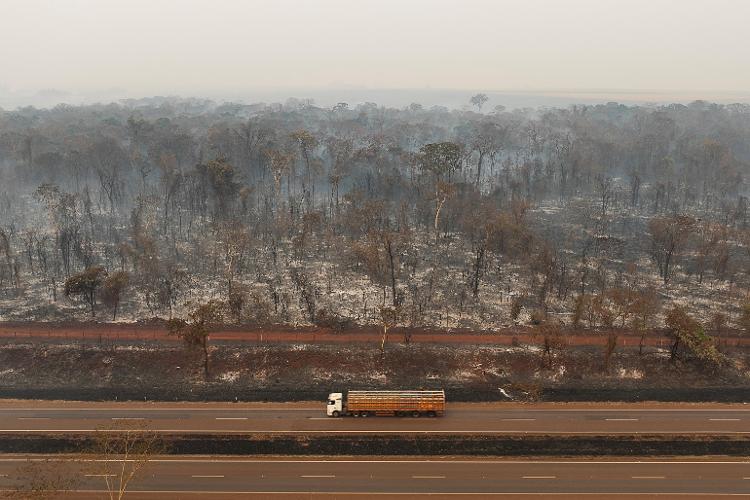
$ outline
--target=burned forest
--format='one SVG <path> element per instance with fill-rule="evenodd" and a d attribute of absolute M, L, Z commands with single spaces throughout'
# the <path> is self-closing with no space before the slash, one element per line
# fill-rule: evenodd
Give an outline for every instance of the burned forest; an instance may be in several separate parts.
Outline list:
<path fill-rule="evenodd" d="M 697 323 L 702 333 L 743 332 L 750 327 L 750 238 L 747 177 L 750 172 L 750 106 L 699 102 L 659 106 L 577 105 L 562 109 L 504 109 L 479 95 L 460 110 L 414 104 L 398 110 L 371 103 L 322 107 L 309 100 L 249 105 L 176 98 L 125 100 L 115 104 L 0 110 L 0 321 L 136 321 L 157 318 L 203 325 L 202 311 L 211 310 L 214 320 L 240 325 L 318 326 L 339 329 L 358 325 L 493 330 L 522 325 L 562 325 L 584 329 L 617 327 L 642 330 Z"/>

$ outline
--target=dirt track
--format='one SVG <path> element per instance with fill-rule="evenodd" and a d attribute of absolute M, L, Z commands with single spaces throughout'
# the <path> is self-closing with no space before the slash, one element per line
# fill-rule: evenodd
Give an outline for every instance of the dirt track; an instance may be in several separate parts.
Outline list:
<path fill-rule="evenodd" d="M 130 340 L 175 342 L 180 339 L 169 335 L 165 327 L 157 325 L 102 323 L 59 324 L 48 323 L 2 323 L 0 327 L 0 339 L 58 340 L 65 339 L 92 341 L 126 341 Z M 296 328 L 277 326 L 265 328 L 226 328 L 210 334 L 213 341 L 267 343 L 380 343 L 382 336 L 377 328 L 367 327 L 337 331 L 325 328 L 311 327 Z M 539 341 L 531 328 L 519 327 L 496 332 L 481 332 L 410 329 L 410 342 L 421 343 L 508 345 L 515 343 L 534 343 Z M 593 346 L 606 345 L 608 332 L 569 331 L 566 336 L 568 345 Z M 624 330 L 616 330 L 619 346 L 638 346 L 641 340 L 640 335 Z M 750 338 L 734 335 L 715 338 L 717 343 L 723 346 L 750 346 Z M 669 340 L 658 332 L 652 332 L 644 338 L 644 346 L 669 346 Z M 393 329 L 389 334 L 389 342 L 404 342 L 404 329 Z"/>

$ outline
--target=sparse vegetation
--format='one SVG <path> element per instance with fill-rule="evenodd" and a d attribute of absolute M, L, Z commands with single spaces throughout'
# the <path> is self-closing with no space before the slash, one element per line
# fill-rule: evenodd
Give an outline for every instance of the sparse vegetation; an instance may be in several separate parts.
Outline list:
<path fill-rule="evenodd" d="M 181 338 L 187 346 L 198 348 L 202 352 L 204 376 L 207 381 L 209 377 L 209 341 L 211 329 L 223 323 L 226 304 L 213 300 L 197 306 L 189 315 L 189 320 L 174 318 L 168 320 L 167 327 L 171 335 L 175 335 Z"/>
<path fill-rule="evenodd" d="M 0 498 L 11 500 L 52 500 L 74 491 L 80 482 L 80 476 L 77 472 L 78 464 L 74 462 L 70 463 L 61 460 L 49 459 L 37 459 L 28 461 L 20 466 L 10 478 L 15 482 L 14 486 L 1 494 Z"/>
<path fill-rule="evenodd" d="M 118 422 L 116 427 L 98 429 L 91 448 L 84 453 L 82 463 L 84 469 L 89 469 L 90 474 L 100 478 L 105 486 L 105 490 L 110 500 L 122 500 L 125 496 L 133 482 L 143 475 L 150 461 L 167 450 L 166 445 L 156 432 L 149 430 L 147 422 L 133 421 L 129 422 Z"/>
<path fill-rule="evenodd" d="M 327 326 L 384 325 L 383 311 L 398 310 L 400 325 L 491 330 L 519 324 L 549 325 L 551 321 L 584 329 L 632 328 L 642 331 L 665 326 L 665 312 L 678 307 L 716 336 L 748 329 L 744 304 L 750 288 L 750 241 L 744 180 L 750 164 L 750 108 L 742 105 L 716 105 L 704 102 L 647 108 L 612 104 L 559 109 L 482 111 L 488 99 L 480 93 L 470 100 L 475 111 L 413 106 L 393 110 L 370 104 L 323 109 L 306 100 L 266 105 L 217 104 L 189 99 L 126 101 L 121 104 L 0 111 L 0 320 L 86 319 L 105 305 L 113 320 L 131 321 L 154 316 L 173 319 L 174 330 L 202 349 L 208 375 L 207 323 L 194 317 L 196 304 L 222 304 L 221 322 Z M 613 338 L 605 355 L 605 367 L 618 343 Z M 555 359 L 547 350 L 547 365 Z"/>

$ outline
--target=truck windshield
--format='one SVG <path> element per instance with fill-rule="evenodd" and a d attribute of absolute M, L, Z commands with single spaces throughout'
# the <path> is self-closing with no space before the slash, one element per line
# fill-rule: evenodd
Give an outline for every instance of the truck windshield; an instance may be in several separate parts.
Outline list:
<path fill-rule="evenodd" d="M 333 400 L 329 400 L 328 403 L 330 405 L 335 405 L 335 401 Z"/>

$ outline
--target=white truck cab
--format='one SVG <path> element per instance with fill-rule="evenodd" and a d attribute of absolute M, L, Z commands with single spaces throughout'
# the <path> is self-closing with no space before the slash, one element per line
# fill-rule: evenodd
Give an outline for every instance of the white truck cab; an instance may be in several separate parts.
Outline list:
<path fill-rule="evenodd" d="M 344 414 L 343 405 L 343 393 L 330 393 L 328 397 L 327 407 L 326 408 L 327 416 L 332 417 L 338 417 Z"/>

